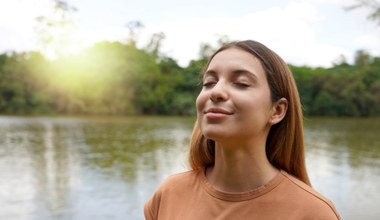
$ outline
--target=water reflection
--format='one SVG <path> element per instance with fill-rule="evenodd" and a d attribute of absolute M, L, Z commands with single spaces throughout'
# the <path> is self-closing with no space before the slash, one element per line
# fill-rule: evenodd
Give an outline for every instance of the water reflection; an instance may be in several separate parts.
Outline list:
<path fill-rule="evenodd" d="M 4 162 L 1 167 L 1 173 L 6 181 L 3 183 L 7 189 L 1 188 L 8 194 L 6 199 L 2 199 L 2 207 L 7 207 L 6 210 L 9 210 L 9 214 L 1 213 L 7 219 L 28 219 L 35 215 L 37 209 L 39 217 L 50 216 L 51 211 L 57 215 L 65 210 L 65 197 L 67 194 L 70 165 L 68 149 L 54 143 L 55 137 L 58 131 L 55 131 L 52 123 L 44 120 L 38 121 L 31 120 L 24 123 L 23 119 L 15 118 L 12 119 L 2 120 L 2 129 L 1 134 L 4 141 L 1 145 L 3 152 L 0 162 Z M 20 208 L 24 206 L 28 208 Z"/>
<path fill-rule="evenodd" d="M 380 136 L 380 120 L 371 118 L 363 119 L 353 119 L 355 118 L 339 119 L 313 118 L 306 121 L 306 130 L 307 158 L 309 170 L 314 187 L 326 195 L 333 200 L 342 215 L 343 219 L 377 219 L 380 214 L 377 205 L 380 200 L 379 184 L 380 180 Z"/>
<path fill-rule="evenodd" d="M 0 179 L 5 180 L 0 183 L 1 194 L 0 204 L 3 208 L 0 212 L 0 219 L 142 219 L 142 205 L 156 187 L 167 175 L 186 169 L 185 155 L 192 119 L 147 117 L 143 118 L 40 118 L 0 117 Z"/>
<path fill-rule="evenodd" d="M 88 147 L 81 151 L 83 158 L 89 166 L 95 166 L 92 170 L 101 168 L 99 171 L 110 178 L 117 179 L 127 184 L 127 192 L 123 195 L 126 200 L 121 208 L 127 211 L 125 216 L 129 216 L 133 219 L 143 219 L 142 212 L 143 204 L 157 186 L 164 178 L 173 173 L 186 169 L 186 165 L 184 162 L 189 134 L 191 128 L 192 120 L 180 118 L 172 118 L 169 120 L 166 118 L 139 118 L 135 119 L 118 122 L 114 121 L 95 122 L 96 126 L 90 123 L 83 126 L 84 140 Z"/>
<path fill-rule="evenodd" d="M 162 180 L 169 175 L 186 169 L 186 152 L 194 118 L 153 117 L 95 118 L 82 118 L 0 117 L 0 207 L 0 219 L 13 219 L 17 220 L 30 219 L 134 219 L 138 220 L 143 219 L 142 210 L 144 203 Z M 376 206 L 380 200 L 380 193 L 378 189 L 380 180 L 380 119 L 334 119 L 314 118 L 305 120 L 306 130 L 307 164 L 314 187 L 333 200 L 344 219 L 376 219 L 380 214 Z"/>

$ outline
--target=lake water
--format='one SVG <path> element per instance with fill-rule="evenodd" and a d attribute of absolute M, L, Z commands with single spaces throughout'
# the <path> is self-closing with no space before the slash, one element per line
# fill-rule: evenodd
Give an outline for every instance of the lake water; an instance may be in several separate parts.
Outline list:
<path fill-rule="evenodd" d="M 186 153 L 194 118 L 168 117 L 83 117 L 18 117 L 0 116 L 0 219 L 23 220 L 48 220 L 52 219 L 69 220 L 122 219 L 143 220 L 143 205 L 162 180 L 171 174 L 187 170 Z M 307 150 L 307 164 L 310 177 L 314 187 L 320 192 L 333 201 L 343 218 L 347 220 L 360 219 L 372 220 L 380 219 L 380 126 L 380 119 L 346 119 L 313 118 L 305 120 L 305 130 Z"/>

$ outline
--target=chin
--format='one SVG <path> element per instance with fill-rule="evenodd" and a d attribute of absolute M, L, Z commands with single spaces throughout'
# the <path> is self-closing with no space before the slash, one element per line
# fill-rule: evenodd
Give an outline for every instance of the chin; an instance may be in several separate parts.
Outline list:
<path fill-rule="evenodd" d="M 218 142 L 224 140 L 222 139 L 231 138 L 235 135 L 233 135 L 229 132 L 223 131 L 215 131 L 217 130 L 208 131 L 207 129 L 204 131 L 202 131 L 203 135 L 208 139 L 213 140 Z"/>
<path fill-rule="evenodd" d="M 221 140 L 227 138 L 231 138 L 239 135 L 239 131 L 235 132 L 235 129 L 230 126 L 218 124 L 212 124 L 203 122 L 203 124 L 201 121 L 200 126 L 201 124 L 200 129 L 203 135 L 208 139 L 214 140 L 216 141 Z"/>

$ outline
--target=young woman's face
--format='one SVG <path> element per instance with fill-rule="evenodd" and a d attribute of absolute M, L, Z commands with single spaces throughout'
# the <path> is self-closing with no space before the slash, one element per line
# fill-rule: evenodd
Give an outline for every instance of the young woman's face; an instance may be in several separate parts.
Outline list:
<path fill-rule="evenodd" d="M 243 50 L 236 48 L 230 48 L 216 54 L 210 63 L 203 77 L 203 87 L 196 101 L 197 113 L 197 119 L 203 134 L 206 138 L 217 141 L 230 140 L 238 140 L 250 138 L 266 138 L 270 128 L 269 122 L 274 110 L 270 95 L 270 91 L 265 73 L 259 60 L 251 54 Z"/>

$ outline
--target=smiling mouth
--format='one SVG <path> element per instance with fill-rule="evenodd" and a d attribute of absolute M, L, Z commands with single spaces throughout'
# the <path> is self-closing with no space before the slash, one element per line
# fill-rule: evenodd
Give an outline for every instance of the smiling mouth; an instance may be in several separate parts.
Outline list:
<path fill-rule="evenodd" d="M 233 113 L 227 110 L 219 108 L 212 108 L 208 109 L 204 112 L 206 117 L 212 119 L 219 119 L 224 118 L 228 116 L 233 114 Z"/>

